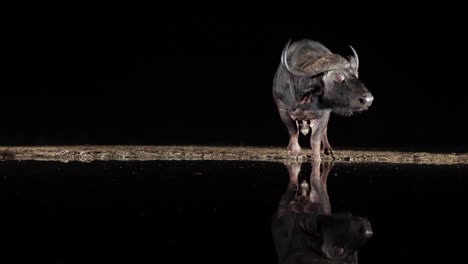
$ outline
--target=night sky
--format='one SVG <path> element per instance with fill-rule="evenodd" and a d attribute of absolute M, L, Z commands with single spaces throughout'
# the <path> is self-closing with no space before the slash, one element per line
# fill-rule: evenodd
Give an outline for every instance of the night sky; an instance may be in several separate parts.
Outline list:
<path fill-rule="evenodd" d="M 362 148 L 407 149 L 426 151 L 468 151 L 466 115 L 467 111 L 467 44 L 464 39 L 464 29 L 457 21 L 426 19 L 410 19 L 398 24 L 388 21 L 364 20 L 355 24 L 343 20 L 341 24 L 321 26 L 305 16 L 285 21 L 277 18 L 257 19 L 240 16 L 231 19 L 223 17 L 183 16 L 166 20 L 161 18 L 134 20 L 121 14 L 120 19 L 110 18 L 89 23 L 85 16 L 71 22 L 53 18 L 41 24 L 31 20 L 10 30 L 12 36 L 4 39 L 9 45 L 4 51 L 7 56 L 4 83 L 2 87 L 2 118 L 0 134 L 0 145 L 119 144 L 178 144 L 254 146 L 287 146 L 288 134 L 278 115 L 271 96 L 272 80 L 280 59 L 281 51 L 286 41 L 307 38 L 319 41 L 338 54 L 351 55 L 350 44 L 357 50 L 360 60 L 360 78 L 374 95 L 374 103 L 368 111 L 351 117 L 331 116 L 328 132 L 331 145 L 336 148 Z M 307 149 L 307 139 L 302 136 L 301 145 Z"/>

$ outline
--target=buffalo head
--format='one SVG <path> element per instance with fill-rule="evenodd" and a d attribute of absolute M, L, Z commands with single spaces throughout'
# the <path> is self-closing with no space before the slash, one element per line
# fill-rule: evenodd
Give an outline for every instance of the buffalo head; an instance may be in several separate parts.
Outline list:
<path fill-rule="evenodd" d="M 312 248 L 317 247 L 316 250 L 324 255 L 328 260 L 343 261 L 353 264 L 353 260 L 357 258 L 357 252 L 373 235 L 372 227 L 368 219 L 350 215 L 333 214 L 331 215 L 308 215 L 304 217 L 301 226 L 304 232 L 310 235 L 312 240 L 313 239 L 321 242 L 315 245 L 312 243 Z"/>
<path fill-rule="evenodd" d="M 374 98 L 364 84 L 358 79 L 359 59 L 356 51 L 350 46 L 354 56 L 345 57 L 331 52 L 324 46 L 317 42 L 309 40 L 301 40 L 291 44 L 291 40 L 286 44 L 281 55 L 281 63 L 286 71 L 290 75 L 290 79 L 298 93 L 303 94 L 303 98 L 311 97 L 316 98 L 317 109 L 328 109 L 338 114 L 348 116 L 355 112 L 366 110 L 371 106 Z"/>

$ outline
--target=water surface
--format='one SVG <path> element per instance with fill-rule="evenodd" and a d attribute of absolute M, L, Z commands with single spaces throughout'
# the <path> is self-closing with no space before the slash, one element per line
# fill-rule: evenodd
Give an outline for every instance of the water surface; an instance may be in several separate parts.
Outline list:
<path fill-rule="evenodd" d="M 44 260 L 50 263 L 184 263 L 191 262 L 214 263 L 279 263 L 272 237 L 272 218 L 289 183 L 288 169 L 283 163 L 263 162 L 175 161 L 115 162 L 68 162 L 0 161 L 0 202 L 2 217 L 3 263 L 30 263 Z M 463 261 L 465 257 L 465 239 L 467 234 L 465 210 L 468 199 L 468 166 L 441 166 L 334 163 L 326 183 L 332 213 L 349 213 L 367 218 L 372 224 L 373 236 L 358 252 L 359 263 L 421 263 L 427 261 Z M 308 181 L 311 173 L 311 163 L 303 163 L 299 175 L 299 182 Z"/>

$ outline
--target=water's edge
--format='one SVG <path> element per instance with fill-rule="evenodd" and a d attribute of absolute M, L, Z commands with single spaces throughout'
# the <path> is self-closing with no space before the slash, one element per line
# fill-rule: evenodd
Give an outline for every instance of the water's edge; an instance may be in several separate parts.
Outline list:
<path fill-rule="evenodd" d="M 87 162 L 97 160 L 114 160 L 127 161 L 136 160 L 140 161 L 161 160 L 199 160 L 236 161 L 240 160 L 259 161 L 277 161 L 281 162 L 296 161 L 306 161 L 310 159 L 310 151 L 304 149 L 301 156 L 291 156 L 284 148 L 274 147 L 236 147 L 192 146 L 47 146 L 19 147 L 0 147 L 0 160 L 26 160 L 67 162 L 72 161 L 80 161 Z M 448 164 L 468 164 L 468 153 L 437 153 L 367 150 L 335 150 L 335 162 L 358 163 L 366 162 L 375 163 Z M 322 155 L 322 160 L 332 160 L 331 156 Z"/>

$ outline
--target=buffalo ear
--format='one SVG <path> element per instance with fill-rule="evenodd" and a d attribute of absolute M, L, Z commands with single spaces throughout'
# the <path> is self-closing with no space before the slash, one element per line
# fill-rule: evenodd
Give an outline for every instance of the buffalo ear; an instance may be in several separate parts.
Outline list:
<path fill-rule="evenodd" d="M 311 85 L 305 90 L 303 95 L 299 97 L 298 103 L 303 104 L 311 103 L 312 102 L 314 97 L 320 96 L 323 92 L 322 88 L 318 85 Z"/>
<path fill-rule="evenodd" d="M 313 214 L 307 214 L 305 215 L 304 215 L 300 224 L 302 231 L 309 235 L 314 236 L 319 236 L 319 221 L 318 219 L 319 215 Z"/>

